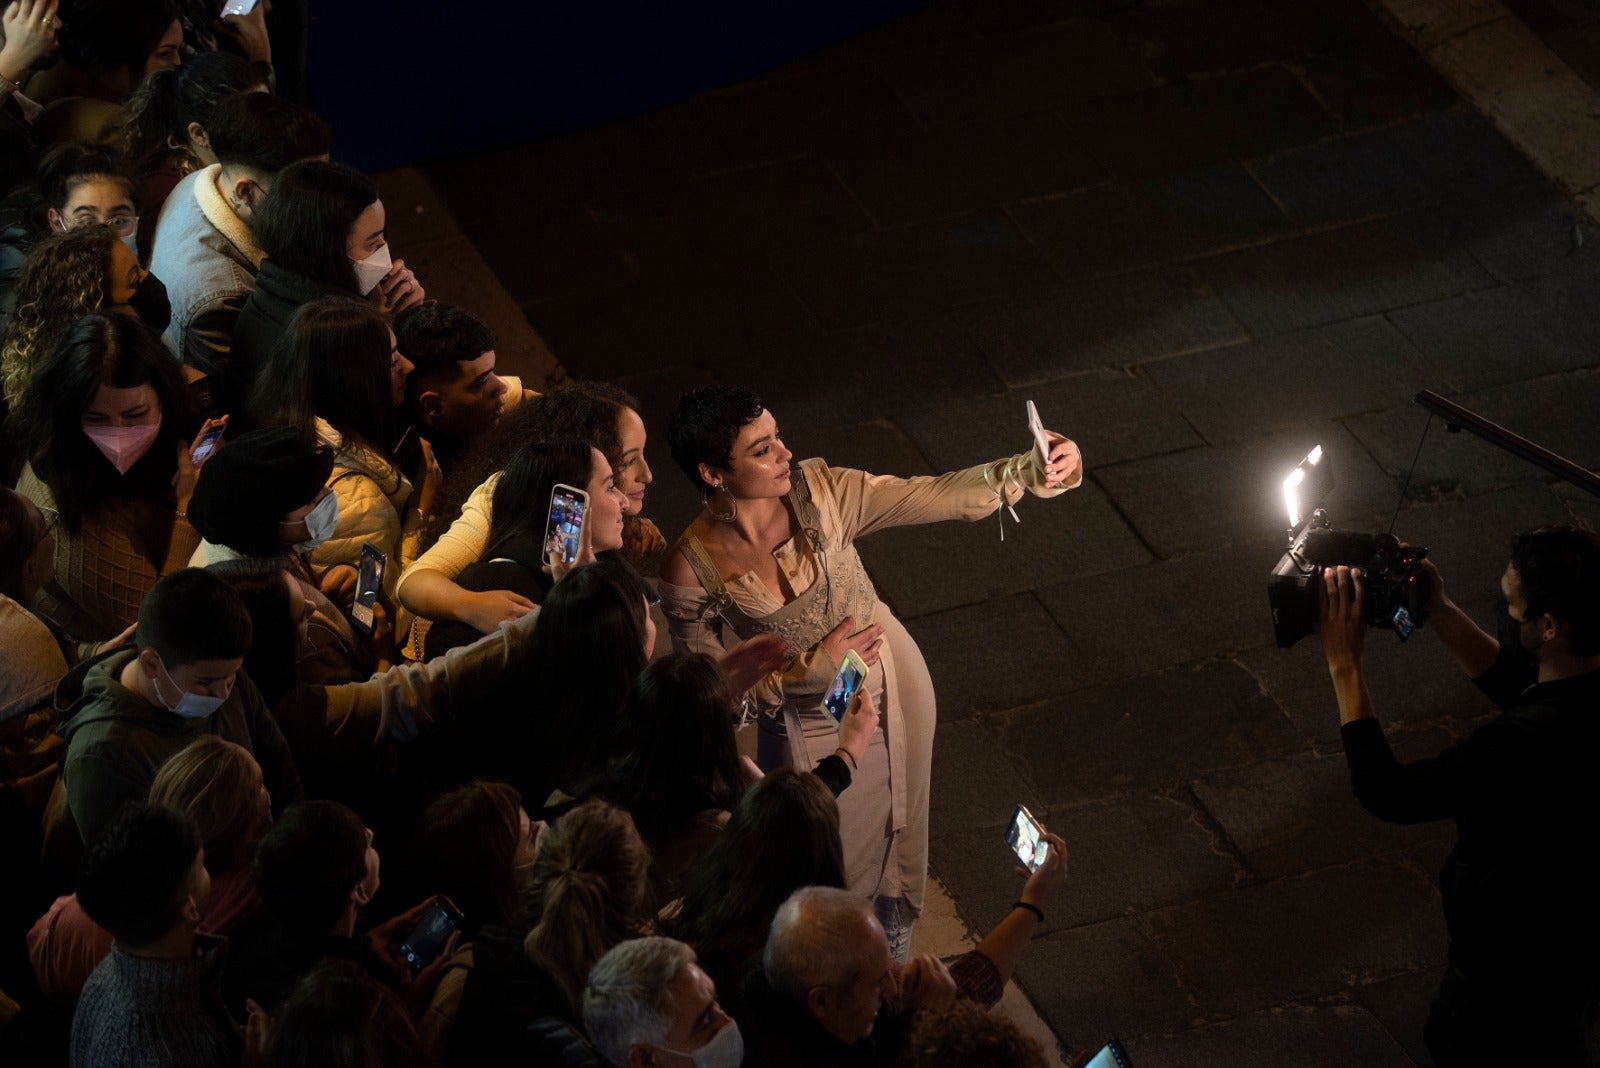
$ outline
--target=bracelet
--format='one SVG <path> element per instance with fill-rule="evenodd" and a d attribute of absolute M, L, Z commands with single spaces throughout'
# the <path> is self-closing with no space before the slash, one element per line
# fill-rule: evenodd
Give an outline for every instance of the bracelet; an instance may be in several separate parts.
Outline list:
<path fill-rule="evenodd" d="M 1012 910 L 1022 909 L 1032 913 L 1041 925 L 1045 922 L 1044 914 L 1040 908 L 1032 904 L 1019 900 L 1012 903 Z"/>
<path fill-rule="evenodd" d="M 850 763 L 852 770 L 859 770 L 858 765 L 856 760 L 850 752 L 841 746 L 836 748 L 835 752 L 843 755 Z"/>

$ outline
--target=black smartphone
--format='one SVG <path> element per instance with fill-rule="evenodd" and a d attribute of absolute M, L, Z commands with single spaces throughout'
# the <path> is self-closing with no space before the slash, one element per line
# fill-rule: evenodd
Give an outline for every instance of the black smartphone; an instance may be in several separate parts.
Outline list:
<path fill-rule="evenodd" d="M 358 584 L 350 615 L 355 625 L 364 635 L 371 637 L 375 618 L 373 609 L 383 589 L 383 576 L 386 563 L 386 555 L 371 544 L 363 544 L 358 571 Z"/>
<path fill-rule="evenodd" d="M 436 958 L 453 932 L 460 929 L 464 914 L 444 895 L 439 895 L 435 902 L 400 946 L 399 955 L 410 967 L 414 976 Z"/>
<path fill-rule="evenodd" d="M 1007 829 L 1006 840 L 1022 864 L 1031 872 L 1036 871 L 1046 858 L 1049 844 L 1043 841 L 1044 832 L 1042 827 L 1025 806 L 1018 804 Z"/>
<path fill-rule="evenodd" d="M 1131 1068 L 1131 1063 L 1125 1051 L 1118 1040 L 1114 1038 L 1106 1043 L 1086 1064 L 1083 1068 Z"/>
<path fill-rule="evenodd" d="M 588 505 L 588 494 L 582 489 L 559 483 L 552 488 L 543 553 L 547 562 L 558 564 L 572 564 L 577 558 L 580 550 L 582 530 Z"/>

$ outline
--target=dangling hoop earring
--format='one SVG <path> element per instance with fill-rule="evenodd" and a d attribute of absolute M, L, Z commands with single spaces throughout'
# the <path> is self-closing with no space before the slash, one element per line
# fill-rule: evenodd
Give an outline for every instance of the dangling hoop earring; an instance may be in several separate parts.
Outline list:
<path fill-rule="evenodd" d="M 703 503 L 707 511 L 713 519 L 724 521 L 734 521 L 737 516 L 737 501 L 731 493 L 723 486 L 708 487 L 703 492 L 702 497 Z M 719 490 L 727 494 L 730 506 L 729 511 L 725 514 L 716 513 L 711 503 L 712 498 Z"/>

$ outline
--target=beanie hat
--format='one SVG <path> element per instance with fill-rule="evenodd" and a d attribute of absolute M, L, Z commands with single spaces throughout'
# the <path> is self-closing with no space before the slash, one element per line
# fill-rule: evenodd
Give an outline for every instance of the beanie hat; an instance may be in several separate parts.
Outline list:
<path fill-rule="evenodd" d="M 332 449 L 310 443 L 300 431 L 286 425 L 249 431 L 219 448 L 202 468 L 188 508 L 189 522 L 210 544 L 224 546 L 251 558 L 281 555 L 281 523 L 286 515 L 309 504 L 328 480 L 335 462 Z"/>

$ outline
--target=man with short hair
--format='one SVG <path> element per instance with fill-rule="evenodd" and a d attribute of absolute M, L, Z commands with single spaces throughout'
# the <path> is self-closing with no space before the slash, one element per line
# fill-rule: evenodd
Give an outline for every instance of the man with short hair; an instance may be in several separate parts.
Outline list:
<path fill-rule="evenodd" d="M 122 808 L 88 852 L 78 889 L 78 901 L 91 919 L 113 935 L 113 950 L 96 968 L 85 985 L 74 1016 L 71 1037 L 71 1065 L 89 1068 L 153 1065 L 187 1068 L 237 1063 L 241 1050 L 240 1036 L 222 1002 L 218 980 L 220 941 L 195 933 L 211 894 L 199 829 L 189 815 L 161 805 L 141 803 Z"/>
<path fill-rule="evenodd" d="M 234 324 L 251 292 L 264 254 L 254 239 L 249 221 L 281 169 L 298 160 L 327 157 L 332 139 L 327 124 L 312 112 L 284 98 L 265 93 L 233 93 L 218 102 L 205 126 L 210 146 L 220 161 L 181 179 L 164 204 L 154 235 L 149 269 L 164 281 L 173 314 L 162 340 L 187 365 L 209 378 L 214 413 L 235 412 L 243 399 L 225 391 Z"/>
<path fill-rule="evenodd" d="M 1600 921 L 1587 847 L 1600 827 L 1600 795 L 1592 772 L 1600 749 L 1600 534 L 1568 527 L 1545 527 L 1518 535 L 1500 582 L 1498 638 L 1484 631 L 1447 596 L 1437 568 L 1424 563 L 1433 587 L 1427 608 L 1432 628 L 1476 685 L 1503 710 L 1500 716 L 1433 758 L 1401 765 L 1375 716 L 1362 668 L 1364 575 L 1345 566 L 1323 573 L 1321 637 L 1341 716 L 1341 735 L 1357 799 L 1375 816 L 1399 824 L 1453 818 L 1459 836 L 1440 876 L 1442 904 L 1450 934 L 1449 965 L 1425 1028 L 1425 1040 L 1439 1068 L 1461 1065 L 1587 1066 L 1589 1041 L 1600 1006 Z"/>
<path fill-rule="evenodd" d="M 333 800 L 308 800 L 289 806 L 267 831 L 258 846 L 254 867 L 258 891 L 267 910 L 233 932 L 225 980 L 228 1005 L 239 1012 L 248 996 L 269 1012 L 276 1012 L 297 981 L 328 956 L 360 961 L 366 951 L 355 935 L 362 913 L 380 886 L 380 857 L 372 845 L 372 833 L 353 810 Z"/>
<path fill-rule="evenodd" d="M 740 1029 L 748 1038 L 746 1064 L 756 1066 L 884 1066 L 892 1064 L 904 1043 L 912 1011 L 946 1009 L 957 997 L 957 986 L 948 969 L 937 958 L 927 954 L 913 959 L 898 980 L 899 1007 L 881 1012 L 897 993 L 896 969 L 871 899 L 838 888 L 808 887 L 796 891 L 777 911 L 763 955 L 761 971 L 752 972 L 744 987 L 747 1012 Z"/>
<path fill-rule="evenodd" d="M 692 947 L 672 939 L 654 936 L 622 942 L 600 958 L 590 973 L 582 1004 L 584 1027 L 597 1050 L 613 1068 L 668 1068 L 672 1067 L 737 1068 L 743 1061 L 744 1047 L 738 1024 L 717 1004 L 715 983 L 698 967 Z"/>
<path fill-rule="evenodd" d="M 406 410 L 410 421 L 432 446 L 437 460 L 446 468 L 477 438 L 491 430 L 507 408 L 523 399 L 524 391 L 520 378 L 496 374 L 495 339 L 486 325 L 462 309 L 436 302 L 411 307 L 396 317 L 394 324 L 398 350 L 414 365 L 406 383 Z"/>
<path fill-rule="evenodd" d="M 68 746 L 63 775 L 66 804 L 85 846 L 94 843 L 122 805 L 143 800 L 160 764 L 202 733 L 212 733 L 252 751 L 277 811 L 304 794 L 283 736 L 255 686 L 241 670 L 251 639 L 251 619 L 241 599 L 224 580 L 201 569 L 187 568 L 162 577 L 141 602 L 133 648 L 118 649 L 85 662 L 66 676 L 56 690 L 57 725 Z"/>

